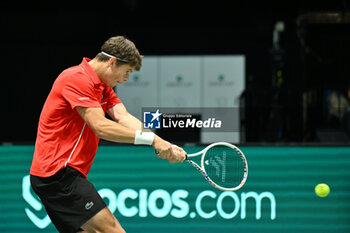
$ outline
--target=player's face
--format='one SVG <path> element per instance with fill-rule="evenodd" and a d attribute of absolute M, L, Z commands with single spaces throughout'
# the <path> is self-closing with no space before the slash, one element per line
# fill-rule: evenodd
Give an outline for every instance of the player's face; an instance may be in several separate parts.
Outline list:
<path fill-rule="evenodd" d="M 111 67 L 110 70 L 110 72 L 108 76 L 107 83 L 108 86 L 113 87 L 124 82 L 128 81 L 130 73 L 134 70 L 134 67 L 128 64 L 121 64 L 117 66 L 118 65 L 114 63 Z"/>

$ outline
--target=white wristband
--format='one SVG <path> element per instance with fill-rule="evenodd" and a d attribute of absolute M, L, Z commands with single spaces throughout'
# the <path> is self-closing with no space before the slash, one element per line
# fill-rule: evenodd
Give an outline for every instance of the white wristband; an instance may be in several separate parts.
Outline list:
<path fill-rule="evenodd" d="M 154 138 L 154 133 L 150 132 L 144 132 L 140 130 L 136 130 L 136 132 L 134 144 L 145 145 L 152 145 Z"/>

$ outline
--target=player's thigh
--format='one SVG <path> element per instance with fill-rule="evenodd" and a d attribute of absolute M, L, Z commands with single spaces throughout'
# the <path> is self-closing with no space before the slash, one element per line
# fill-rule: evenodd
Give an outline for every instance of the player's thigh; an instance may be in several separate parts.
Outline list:
<path fill-rule="evenodd" d="M 81 226 L 81 228 L 87 232 L 99 232 L 118 233 L 125 233 L 124 229 L 123 229 L 118 221 L 108 208 L 108 207 L 103 208 L 103 209 Z"/>

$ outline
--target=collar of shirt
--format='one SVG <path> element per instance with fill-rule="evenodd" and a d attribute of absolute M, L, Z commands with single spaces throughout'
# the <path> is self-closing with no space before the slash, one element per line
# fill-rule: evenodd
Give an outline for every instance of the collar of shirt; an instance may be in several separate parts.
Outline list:
<path fill-rule="evenodd" d="M 80 65 L 79 65 L 88 75 L 91 79 L 97 89 L 98 88 L 103 87 L 104 85 L 99 78 L 96 73 L 89 64 L 88 62 L 92 60 L 91 59 L 84 57 Z"/>

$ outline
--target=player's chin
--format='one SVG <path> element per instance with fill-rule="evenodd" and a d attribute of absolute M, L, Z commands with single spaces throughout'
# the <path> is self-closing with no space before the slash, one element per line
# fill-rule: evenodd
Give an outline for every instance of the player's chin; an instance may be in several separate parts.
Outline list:
<path fill-rule="evenodd" d="M 115 83 L 111 83 L 109 86 L 109 87 L 114 88 L 118 83 L 116 81 Z"/>

